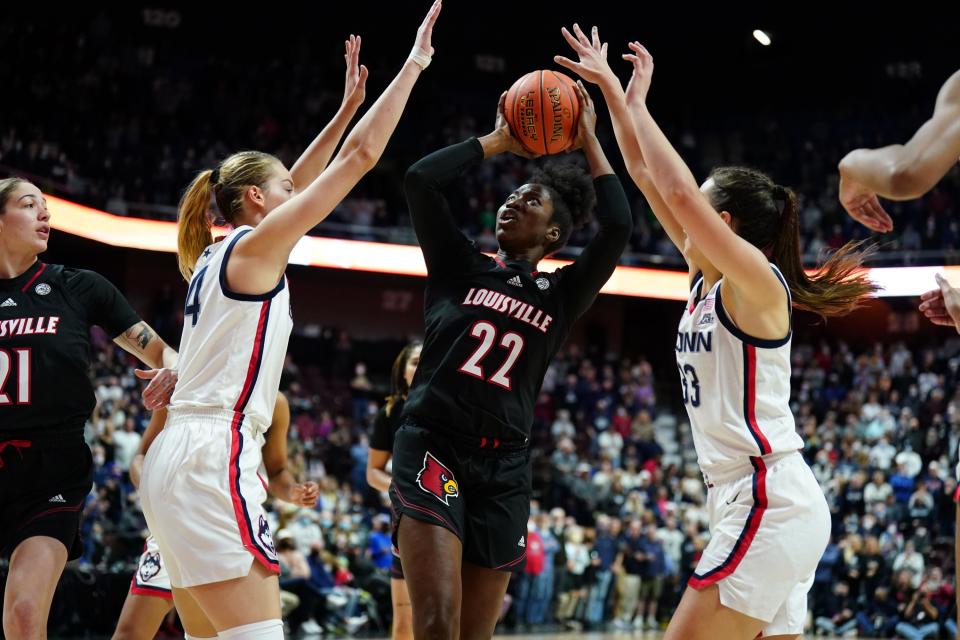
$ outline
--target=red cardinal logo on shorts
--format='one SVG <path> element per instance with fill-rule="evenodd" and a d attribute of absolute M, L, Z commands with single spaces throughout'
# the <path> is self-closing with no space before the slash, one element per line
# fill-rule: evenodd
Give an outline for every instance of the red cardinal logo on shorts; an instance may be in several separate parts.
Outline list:
<path fill-rule="evenodd" d="M 418 474 L 417 482 L 421 489 L 433 495 L 449 507 L 449 498 L 459 496 L 458 484 L 454 478 L 452 472 L 431 453 L 427 452 L 425 454 L 423 467 Z"/>

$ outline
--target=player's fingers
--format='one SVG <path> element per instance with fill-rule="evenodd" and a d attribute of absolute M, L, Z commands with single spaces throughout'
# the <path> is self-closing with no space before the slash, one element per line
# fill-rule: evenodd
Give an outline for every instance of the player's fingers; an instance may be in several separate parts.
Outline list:
<path fill-rule="evenodd" d="M 939 314 L 946 314 L 948 313 L 946 305 L 941 301 L 923 302 L 919 307 L 919 310 L 924 313 Z"/>
<path fill-rule="evenodd" d="M 867 202 L 866 207 L 874 218 L 883 225 L 885 231 L 889 231 L 893 229 L 893 223 L 892 219 L 876 198 L 873 198 Z"/>
<path fill-rule="evenodd" d="M 579 42 L 586 48 L 590 48 L 590 42 L 582 30 L 579 26 L 578 23 L 574 23 L 573 28 Z"/>
<path fill-rule="evenodd" d="M 134 372 L 136 377 L 143 379 L 153 379 L 157 375 L 158 371 L 157 369 L 145 370 L 135 369 Z"/>
<path fill-rule="evenodd" d="M 583 47 L 578 39 L 574 37 L 571 33 L 566 27 L 562 27 L 561 32 L 563 36 L 570 46 L 580 53 Z"/>
<path fill-rule="evenodd" d="M 581 73 L 582 65 L 567 58 L 566 57 L 557 55 L 558 56 L 554 56 L 554 62 L 560 65 L 573 71 L 579 75 Z"/>

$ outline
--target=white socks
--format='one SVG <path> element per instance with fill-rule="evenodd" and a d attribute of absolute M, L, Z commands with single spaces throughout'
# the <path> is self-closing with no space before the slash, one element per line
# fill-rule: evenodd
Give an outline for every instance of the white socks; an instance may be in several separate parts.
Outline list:
<path fill-rule="evenodd" d="M 284 640 L 282 619 L 273 619 L 240 626 L 225 630 L 219 632 L 217 637 L 221 639 L 228 639 L 233 638 L 247 640 Z"/>

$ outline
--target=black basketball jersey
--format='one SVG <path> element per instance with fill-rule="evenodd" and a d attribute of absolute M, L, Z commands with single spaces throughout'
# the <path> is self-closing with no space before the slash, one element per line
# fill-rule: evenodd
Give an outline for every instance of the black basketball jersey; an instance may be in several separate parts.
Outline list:
<path fill-rule="evenodd" d="M 37 262 L 24 273 L 14 279 L 0 279 L 0 434 L 15 434 L 27 437 L 55 432 L 80 433 L 96 404 L 90 377 L 91 351 L 90 325 L 100 325 L 112 339 L 141 321 L 119 290 L 96 272 Z"/>
<path fill-rule="evenodd" d="M 400 426 L 405 400 L 404 398 L 399 398 L 393 404 L 388 414 L 386 405 L 380 409 L 374 418 L 369 439 L 369 448 L 392 453 L 395 433 Z"/>
<path fill-rule="evenodd" d="M 600 230 L 574 263 L 551 273 L 539 273 L 529 264 L 485 255 L 457 229 L 441 189 L 483 157 L 482 146 L 474 139 L 438 151 L 415 164 L 407 174 L 406 191 L 413 222 L 429 270 L 425 295 L 425 338 L 420 360 L 404 412 L 423 425 L 480 438 L 515 441 L 528 438 L 533 419 L 533 408 L 549 363 L 563 343 L 576 319 L 588 308 L 613 271 L 632 231 L 631 213 L 622 187 L 615 175 L 602 175 L 595 180 Z"/>

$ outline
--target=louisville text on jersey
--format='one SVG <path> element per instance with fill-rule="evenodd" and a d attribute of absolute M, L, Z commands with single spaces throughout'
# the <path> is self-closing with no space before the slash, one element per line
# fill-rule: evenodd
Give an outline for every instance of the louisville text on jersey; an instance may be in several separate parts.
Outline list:
<path fill-rule="evenodd" d="M 50 317 L 37 317 L 17 318 L 4 320 L 0 320 L 0 339 L 16 336 L 44 334 L 56 334 L 60 320 L 59 316 L 52 316 Z"/>
<path fill-rule="evenodd" d="M 498 292 L 485 289 L 470 288 L 462 304 L 464 306 L 482 306 L 507 315 L 531 325 L 545 334 L 553 318 L 534 306 Z"/>

